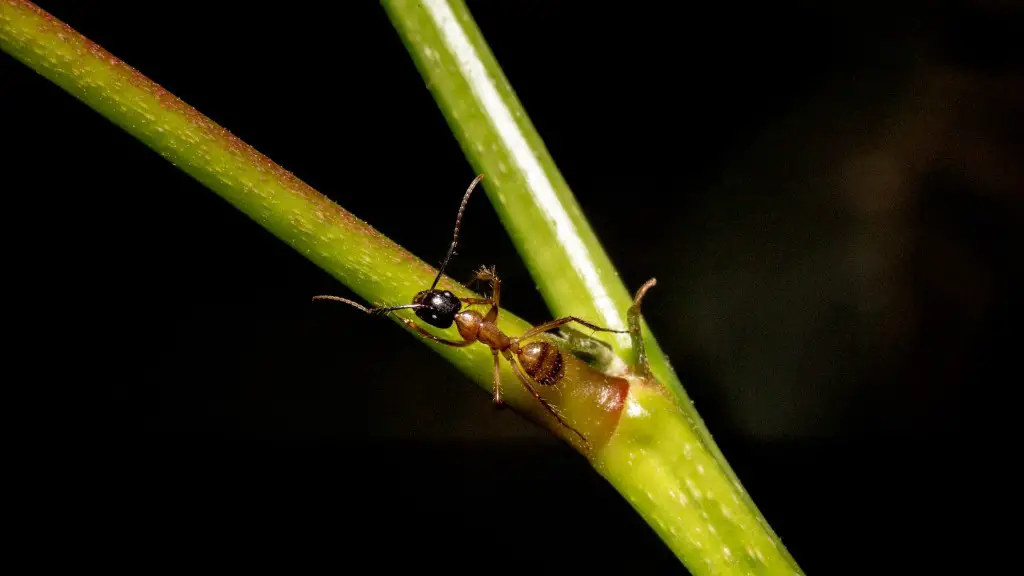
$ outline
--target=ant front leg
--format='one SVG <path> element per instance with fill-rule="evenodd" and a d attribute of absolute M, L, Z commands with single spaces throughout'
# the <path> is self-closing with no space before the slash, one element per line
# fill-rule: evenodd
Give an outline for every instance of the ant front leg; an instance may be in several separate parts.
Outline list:
<path fill-rule="evenodd" d="M 598 331 L 616 333 L 628 333 L 628 330 L 617 330 L 599 326 L 574 316 L 567 316 L 536 326 L 520 336 L 515 340 L 520 341 L 538 334 L 544 332 L 571 322 L 576 322 L 593 330 Z"/>
<path fill-rule="evenodd" d="M 460 341 L 453 341 L 440 338 L 433 335 L 412 321 L 396 315 L 395 317 L 412 329 L 416 331 L 429 340 L 442 344 L 454 347 L 464 347 L 473 343 L 473 341 L 466 340 Z"/>
<path fill-rule="evenodd" d="M 488 268 L 484 266 L 476 272 L 475 280 L 479 280 L 488 281 L 491 285 L 492 290 L 491 301 L 492 306 L 483 320 L 496 324 L 500 306 L 500 279 L 496 273 L 496 267 L 492 267 Z"/>

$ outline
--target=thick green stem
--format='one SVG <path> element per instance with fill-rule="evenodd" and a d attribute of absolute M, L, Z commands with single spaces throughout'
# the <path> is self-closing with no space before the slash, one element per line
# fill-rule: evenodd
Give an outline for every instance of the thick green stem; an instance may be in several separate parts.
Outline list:
<path fill-rule="evenodd" d="M 712 454 L 701 447 L 700 440 L 670 396 L 659 388 L 635 384 L 630 390 L 616 433 L 594 462 L 594 467 L 612 482 L 694 574 L 801 574 L 797 565 L 757 512 L 744 503 L 737 487 L 718 465 Z"/>
<path fill-rule="evenodd" d="M 130 67 L 28 1 L 0 0 L 0 48 L 57 84 L 188 173 L 367 300 L 401 304 L 431 282 L 436 271 Z M 387 3 L 388 10 L 416 58 L 471 160 L 489 175 L 485 187 L 535 275 L 551 308 L 560 314 L 575 314 L 621 328 L 630 299 L 482 40 L 463 5 L 427 0 Z M 623 372 L 629 381 L 597 372 L 567 355 L 566 377 L 552 399 L 593 440 L 593 451 L 582 450 L 592 463 L 636 508 L 694 574 L 799 573 L 798 567 L 761 517 L 715 447 L 663 354 L 643 327 L 653 371 L 683 401 L 678 405 L 658 386 Z M 492 357 L 485 346 L 453 348 L 426 342 L 485 389 L 491 391 Z M 500 373 L 507 401 L 580 449 L 580 445 L 527 395 L 504 362 Z M 513 335 L 527 330 L 527 323 L 504 310 L 501 328 Z M 629 338 L 612 341 L 621 358 L 632 357 Z M 440 285 L 464 297 L 474 294 L 445 277 Z M 454 329 L 438 334 L 457 339 Z"/>

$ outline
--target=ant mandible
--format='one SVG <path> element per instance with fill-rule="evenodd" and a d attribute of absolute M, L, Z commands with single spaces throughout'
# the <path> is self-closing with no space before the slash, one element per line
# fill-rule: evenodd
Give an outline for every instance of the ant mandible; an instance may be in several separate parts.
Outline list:
<path fill-rule="evenodd" d="M 502 404 L 499 355 L 504 356 L 526 389 L 560 424 L 575 433 L 589 447 L 586 437 L 567 422 L 550 403 L 541 396 L 531 381 L 543 386 L 552 386 L 561 381 L 564 375 L 564 365 L 561 351 L 553 344 L 542 341 L 521 344 L 524 340 L 571 322 L 576 322 L 596 331 L 627 334 L 628 330 L 616 330 L 599 326 L 574 316 L 562 317 L 534 327 L 517 337 L 509 337 L 498 328 L 500 281 L 494 268 L 482 268 L 475 274 L 475 279 L 490 282 L 492 289 L 491 298 L 459 298 L 450 291 L 435 289 L 456 248 L 462 218 L 470 195 L 485 175 L 480 174 L 472 182 L 466 191 L 458 211 L 452 243 L 430 288 L 417 293 L 409 305 L 368 308 L 354 301 L 331 295 L 314 296 L 312 300 L 332 300 L 348 304 L 368 314 L 385 316 L 396 310 L 411 309 L 423 322 L 442 329 L 449 328 L 454 322 L 463 341 L 454 341 L 436 337 L 411 320 L 396 315 L 403 323 L 429 340 L 453 347 L 466 347 L 477 341 L 491 348 L 493 359 L 494 403 Z M 463 305 L 491 305 L 485 316 L 474 310 L 461 309 Z"/>

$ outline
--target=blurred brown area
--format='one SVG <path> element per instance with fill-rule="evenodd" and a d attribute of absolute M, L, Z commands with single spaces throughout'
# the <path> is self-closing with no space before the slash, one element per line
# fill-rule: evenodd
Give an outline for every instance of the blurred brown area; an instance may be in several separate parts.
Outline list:
<path fill-rule="evenodd" d="M 1021 112 L 1024 108 L 1024 77 L 1003 69 L 979 69 L 942 53 L 938 38 L 914 46 L 902 75 L 880 81 L 869 76 L 856 79 L 868 85 L 855 92 L 845 85 L 823 89 L 798 110 L 763 129 L 725 170 L 728 175 L 704 191 L 710 199 L 685 218 L 699 229 L 681 234 L 672 251 L 683 255 L 689 277 L 672 286 L 682 324 L 672 333 L 693 343 L 688 352 L 708 365 L 715 381 L 733 383 L 732 422 L 745 433 L 760 437 L 828 435 L 865 427 L 881 433 L 950 433 L 960 429 L 960 387 L 978 376 L 986 350 L 1013 334 L 1004 316 L 1020 245 L 1022 181 Z M 702 227 L 702 221 L 728 224 Z"/>

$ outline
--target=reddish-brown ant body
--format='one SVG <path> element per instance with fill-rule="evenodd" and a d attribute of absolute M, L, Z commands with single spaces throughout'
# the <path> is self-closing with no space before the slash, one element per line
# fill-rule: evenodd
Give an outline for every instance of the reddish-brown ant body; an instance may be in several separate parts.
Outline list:
<path fill-rule="evenodd" d="M 522 344 L 527 339 L 574 321 L 596 331 L 624 333 L 629 331 L 604 328 L 573 316 L 562 317 L 534 327 L 518 337 L 509 337 L 498 328 L 500 281 L 493 268 L 483 268 L 476 273 L 475 279 L 491 282 L 492 292 L 490 298 L 459 298 L 450 291 L 435 289 L 455 250 L 462 218 L 470 195 L 483 177 L 483 173 L 475 178 L 465 193 L 457 215 L 453 240 L 431 287 L 416 294 L 409 305 L 368 308 L 348 299 L 330 295 L 314 296 L 314 300 L 332 300 L 345 303 L 372 315 L 386 315 L 397 310 L 410 309 L 427 324 L 444 329 L 455 325 L 463 340 L 455 341 L 436 337 L 411 320 L 396 316 L 407 326 L 429 340 L 453 347 L 463 347 L 479 342 L 490 347 L 493 357 L 494 403 L 502 404 L 499 355 L 504 357 L 529 393 L 562 425 L 576 434 L 589 446 L 586 437 L 567 422 L 550 403 L 541 396 L 531 381 L 543 386 L 553 386 L 560 382 L 565 374 L 562 353 L 557 346 L 543 340 Z M 471 309 L 462 309 L 463 305 L 490 305 L 486 315 Z"/>

